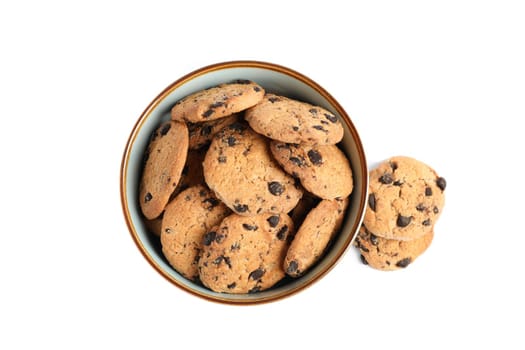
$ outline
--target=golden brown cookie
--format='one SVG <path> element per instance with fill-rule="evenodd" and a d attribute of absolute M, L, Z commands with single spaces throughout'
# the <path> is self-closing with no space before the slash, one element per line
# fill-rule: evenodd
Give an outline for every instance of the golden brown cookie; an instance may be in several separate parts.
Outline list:
<path fill-rule="evenodd" d="M 202 149 L 203 147 L 207 147 L 213 138 L 214 135 L 224 127 L 233 123 L 239 120 L 239 112 L 230 116 L 214 120 L 197 123 L 188 123 L 189 135 L 189 149 L 191 150 Z"/>
<path fill-rule="evenodd" d="M 171 109 L 171 117 L 173 120 L 190 122 L 199 122 L 208 121 L 225 117 L 244 110 L 255 105 L 262 100 L 265 93 L 264 89 L 259 85 L 254 82 L 247 80 L 240 79 L 194 93 L 178 101 Z"/>
<path fill-rule="evenodd" d="M 405 268 L 416 260 L 416 259 L 425 252 L 432 242 L 435 232 L 431 230 L 419 237 L 414 239 L 403 241 L 383 238 L 370 233 L 363 225 L 353 243 L 359 250 L 361 254 L 361 261 L 369 266 L 379 270 L 390 271 Z"/>
<path fill-rule="evenodd" d="M 291 144 L 275 141 L 271 141 L 270 148 L 273 156 L 286 172 L 299 179 L 303 187 L 313 194 L 323 199 L 327 199 L 344 198 L 350 195 L 353 189 L 353 176 L 349 161 L 342 151 L 335 145 L 321 145 Z"/>
<path fill-rule="evenodd" d="M 218 132 L 214 138 L 206 155 L 203 165 L 204 176 L 207 184 L 227 206 L 240 215 L 247 216 L 265 213 L 287 213 L 294 208 L 302 195 L 301 187 L 295 185 L 295 181 L 290 175 L 286 174 L 273 159 L 270 153 L 268 139 L 256 133 L 245 123 L 234 123 Z"/>
<path fill-rule="evenodd" d="M 223 218 L 232 213 L 227 207 L 216 198 L 212 191 L 203 185 L 198 185 L 189 188 L 181 192 L 167 205 L 163 215 L 161 237 L 162 252 L 172 267 L 185 277 L 195 281 L 198 277 L 198 262 L 202 246 L 202 241 L 205 233 L 215 225 L 219 224 Z"/>
<path fill-rule="evenodd" d="M 163 211 L 172 193 L 178 185 L 186 159 L 188 150 L 188 128 L 184 123 L 168 121 L 161 124 L 159 128 L 153 133 L 145 155 L 145 163 L 139 187 L 139 201 L 141 209 L 145 217 L 150 220 L 159 216 Z"/>
<path fill-rule="evenodd" d="M 341 226 L 348 203 L 348 198 L 341 200 L 323 200 L 313 209 L 308 214 L 302 224 L 298 229 L 296 234 L 287 252 L 284 262 L 283 267 L 287 274 L 293 277 L 298 277 L 302 275 L 315 264 L 325 251 L 330 242 Z"/>
<path fill-rule="evenodd" d="M 285 276 L 283 268 L 283 260 L 288 247 L 288 236 L 294 232 L 294 226 L 290 217 L 285 214 L 274 215 L 270 214 L 257 215 L 248 217 L 232 214 L 224 219 L 221 224 L 204 235 L 202 255 L 198 263 L 200 279 L 204 285 L 216 292 L 233 293 L 252 293 L 265 290 L 273 286 Z"/>
<path fill-rule="evenodd" d="M 288 143 L 295 143 L 318 144 L 322 145 L 329 144 L 335 144 L 342 140 L 344 130 L 341 122 L 338 117 L 329 111 L 321 107 L 312 105 L 308 103 L 273 94 L 268 93 L 261 102 L 246 111 L 245 118 L 255 131 L 272 139 Z"/>
<path fill-rule="evenodd" d="M 408 240 L 417 238 L 431 231 L 442 211 L 445 199 L 444 192 L 446 185 L 445 179 L 441 177 L 429 166 L 415 159 L 409 157 L 399 156 L 390 158 L 371 171 L 369 177 L 369 194 L 368 205 L 363 222 L 367 229 L 375 235 L 389 239 Z"/>
<path fill-rule="evenodd" d="M 294 223 L 295 227 L 300 227 L 302 223 L 310 211 L 318 205 L 320 200 L 319 198 L 306 191 L 303 191 L 303 195 L 296 206 L 292 210 L 289 214 L 292 219 Z"/>

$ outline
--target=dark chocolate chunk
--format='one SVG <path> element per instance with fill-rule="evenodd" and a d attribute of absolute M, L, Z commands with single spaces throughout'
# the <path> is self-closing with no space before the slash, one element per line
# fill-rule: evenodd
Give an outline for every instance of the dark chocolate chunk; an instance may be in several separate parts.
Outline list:
<path fill-rule="evenodd" d="M 299 129 L 299 127 L 298 126 L 294 126 L 292 127 L 293 131 L 298 131 Z"/>
<path fill-rule="evenodd" d="M 397 267 L 404 268 L 408 266 L 411 262 L 411 258 L 409 257 L 407 258 L 405 258 L 397 262 L 396 265 Z"/>
<path fill-rule="evenodd" d="M 217 233 L 219 234 L 216 234 L 215 238 L 215 242 L 218 243 L 222 243 L 224 240 L 226 236 L 223 234 Z"/>
<path fill-rule="evenodd" d="M 213 264 L 218 265 L 223 261 L 224 257 L 222 255 L 218 257 L 213 261 Z"/>
<path fill-rule="evenodd" d="M 426 187 L 425 190 L 425 196 L 432 196 L 432 188 L 430 187 Z"/>
<path fill-rule="evenodd" d="M 369 195 L 368 202 L 369 206 L 371 210 L 375 212 L 376 210 L 376 200 L 374 192 Z"/>
<path fill-rule="evenodd" d="M 280 98 L 276 97 L 270 97 L 268 100 L 272 103 L 274 103 L 280 101 Z"/>
<path fill-rule="evenodd" d="M 373 235 L 375 234 L 370 234 L 370 241 L 372 245 L 377 246 L 379 244 L 377 236 Z"/>
<path fill-rule="evenodd" d="M 245 230 L 253 231 L 258 229 L 259 228 L 255 225 L 252 225 L 244 223 L 242 225 Z"/>
<path fill-rule="evenodd" d="M 231 147 L 235 145 L 236 144 L 236 140 L 235 137 L 231 136 L 228 136 L 226 141 L 228 145 L 229 146 Z"/>
<path fill-rule="evenodd" d="M 392 174 L 386 173 L 380 177 L 378 181 L 383 184 L 389 184 L 393 182 Z"/>
<path fill-rule="evenodd" d="M 255 92 L 257 92 L 261 91 L 261 88 L 257 87 L 259 86 L 254 86 L 253 88 Z"/>
<path fill-rule="evenodd" d="M 330 122 L 335 123 L 338 121 L 338 118 L 334 115 L 329 114 L 325 113 L 324 115 Z"/>
<path fill-rule="evenodd" d="M 214 110 L 213 109 L 209 109 L 203 113 L 202 116 L 205 118 L 209 118 L 214 112 Z"/>
<path fill-rule="evenodd" d="M 152 194 L 148 192 L 145 196 L 144 199 L 145 202 L 148 202 L 153 199 L 153 198 Z"/>
<path fill-rule="evenodd" d="M 205 234 L 203 239 L 203 243 L 205 246 L 209 246 L 214 241 L 216 236 L 216 232 L 214 231 L 210 231 Z"/>
<path fill-rule="evenodd" d="M 286 238 L 286 232 L 288 231 L 288 227 L 287 225 L 283 225 L 279 231 L 277 232 L 276 237 L 280 240 L 282 241 L 283 240 Z"/>
<path fill-rule="evenodd" d="M 446 186 L 446 181 L 443 177 L 439 177 L 436 181 L 437 186 L 443 191 L 445 190 Z"/>
<path fill-rule="evenodd" d="M 311 162 L 315 165 L 321 165 L 323 161 L 322 156 L 318 151 L 312 149 L 310 150 L 309 150 L 307 154 Z"/>
<path fill-rule="evenodd" d="M 392 169 L 393 173 L 394 172 L 397 170 L 398 166 L 399 165 L 395 162 L 390 162 L 389 164 Z"/>
<path fill-rule="evenodd" d="M 258 280 L 264 275 L 265 271 L 263 269 L 259 268 L 253 271 L 249 274 L 248 278 L 252 280 Z"/>
<path fill-rule="evenodd" d="M 427 219 L 425 220 L 421 223 L 425 226 L 430 226 L 431 224 L 431 219 Z"/>
<path fill-rule="evenodd" d="M 220 107 L 225 105 L 225 103 L 221 101 L 217 102 L 216 102 L 210 105 L 209 108 L 211 109 Z"/>
<path fill-rule="evenodd" d="M 422 203 L 421 203 L 416 206 L 416 210 L 421 211 L 422 211 L 426 210 L 426 206 Z"/>
<path fill-rule="evenodd" d="M 435 214 L 439 213 L 439 210 L 437 206 L 436 205 L 433 209 L 433 211 Z"/>
<path fill-rule="evenodd" d="M 280 183 L 276 181 L 273 181 L 268 183 L 268 189 L 269 191 L 272 195 L 279 196 L 284 192 L 284 188 L 283 187 Z"/>
<path fill-rule="evenodd" d="M 226 163 L 227 159 L 227 157 L 222 155 L 218 157 L 218 162 L 221 163 Z"/>
<path fill-rule="evenodd" d="M 401 227 L 405 227 L 409 225 L 411 221 L 412 217 L 402 216 L 403 215 L 398 215 L 397 222 L 396 221 L 397 226 Z"/>
<path fill-rule="evenodd" d="M 240 249 L 240 244 L 239 242 L 235 242 L 235 243 L 231 245 L 230 250 L 231 251 L 235 251 Z"/>
<path fill-rule="evenodd" d="M 368 265 L 368 263 L 365 257 L 361 254 L 360 257 L 361 261 L 364 265 Z"/>
<path fill-rule="evenodd" d="M 204 200 L 203 199 L 202 203 L 209 203 L 209 205 L 207 209 L 210 210 L 214 208 L 215 206 L 219 205 L 220 201 L 218 199 L 214 198 L 208 198 Z"/>
<path fill-rule="evenodd" d="M 254 287 L 247 292 L 250 294 L 252 294 L 260 291 L 261 289 L 261 287 L 257 285 L 257 286 Z"/>
<path fill-rule="evenodd" d="M 313 128 L 317 130 L 322 131 L 326 133 L 329 132 L 321 125 L 313 125 Z"/>
<path fill-rule="evenodd" d="M 309 112 L 314 115 L 316 115 L 318 112 L 318 110 L 314 108 L 310 108 L 312 109 L 309 109 Z"/>
<path fill-rule="evenodd" d="M 229 129 L 232 130 L 237 131 L 240 133 L 246 129 L 246 125 L 238 121 L 236 121 L 228 126 Z"/>
<path fill-rule="evenodd" d="M 298 265 L 297 261 L 293 260 L 288 264 L 286 271 L 289 274 L 294 274 L 296 273 L 298 269 Z"/>
<path fill-rule="evenodd" d="M 279 224 L 280 218 L 278 215 L 272 215 L 274 216 L 270 216 L 267 220 L 269 224 L 272 228 L 277 226 Z"/>
<path fill-rule="evenodd" d="M 233 206 L 235 211 L 239 213 L 243 213 L 247 211 L 249 209 L 247 204 L 236 204 Z"/>
<path fill-rule="evenodd" d="M 293 156 L 288 159 L 293 163 L 298 166 L 300 166 L 304 165 L 304 160 L 298 157 L 295 157 Z"/>
<path fill-rule="evenodd" d="M 403 183 L 399 180 L 395 180 L 397 181 L 393 182 L 393 185 L 396 186 L 401 186 Z"/>
<path fill-rule="evenodd" d="M 225 256 L 223 256 L 223 260 L 230 269 L 232 268 L 231 261 L 229 257 Z"/>
<path fill-rule="evenodd" d="M 236 287 L 236 282 L 233 282 L 227 285 L 228 290 L 229 289 L 232 289 Z"/>
<path fill-rule="evenodd" d="M 160 131 L 161 136 L 163 136 L 167 134 L 171 127 L 171 123 L 167 123 L 163 125 Z"/>

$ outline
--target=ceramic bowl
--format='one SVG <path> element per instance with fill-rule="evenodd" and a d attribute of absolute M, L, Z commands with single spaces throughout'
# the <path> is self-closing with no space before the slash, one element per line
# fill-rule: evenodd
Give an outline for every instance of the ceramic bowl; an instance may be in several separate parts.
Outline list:
<path fill-rule="evenodd" d="M 233 304 L 253 304 L 274 301 L 293 295 L 320 280 L 330 271 L 343 256 L 355 238 L 362 220 L 367 203 L 368 172 L 365 154 L 359 135 L 350 118 L 341 105 L 322 87 L 306 76 L 292 69 L 271 63 L 255 61 L 232 61 L 214 64 L 198 69 L 178 79 L 153 99 L 140 116 L 133 127 L 125 148 L 121 165 L 120 183 L 121 199 L 125 220 L 132 238 L 139 250 L 151 266 L 171 283 L 185 291 L 207 300 Z M 170 108 L 180 99 L 194 92 L 236 79 L 250 79 L 264 87 L 266 91 L 294 98 L 324 107 L 340 117 L 344 126 L 344 137 L 339 145 L 350 160 L 354 179 L 354 185 L 345 219 L 340 231 L 321 260 L 303 276 L 296 279 L 286 278 L 270 289 L 265 291 L 248 294 L 234 294 L 216 293 L 183 277 L 174 270 L 163 256 L 158 238 L 150 233 L 146 229 L 138 202 L 138 189 L 144 152 L 153 131 L 161 122 L 170 118 Z"/>

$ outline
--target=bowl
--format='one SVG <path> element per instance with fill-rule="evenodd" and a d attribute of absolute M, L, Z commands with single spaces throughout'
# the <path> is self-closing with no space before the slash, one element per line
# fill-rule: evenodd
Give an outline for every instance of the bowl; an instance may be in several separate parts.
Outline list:
<path fill-rule="evenodd" d="M 294 70 L 277 64 L 257 61 L 232 61 L 208 65 L 183 76 L 167 87 L 147 106 L 134 125 L 124 150 L 120 172 L 120 194 L 124 216 L 132 238 L 138 249 L 150 265 L 167 280 L 183 290 L 203 299 L 222 303 L 242 305 L 264 303 L 279 300 L 294 295 L 322 279 L 340 260 L 353 241 L 361 224 L 366 207 L 368 184 L 368 170 L 364 150 L 358 133 L 350 118 L 341 105 L 321 86 L 306 76 Z M 172 268 L 163 255 L 158 237 L 151 234 L 145 224 L 138 201 L 138 190 L 143 159 L 151 134 L 163 120 L 169 120 L 171 107 L 180 99 L 194 92 L 236 79 L 246 79 L 255 81 L 269 92 L 305 101 L 329 110 L 338 116 L 343 123 L 344 136 L 339 145 L 350 161 L 354 179 L 354 187 L 340 232 L 334 239 L 321 259 L 301 277 L 295 279 L 286 278 L 270 289 L 256 293 L 238 294 L 216 293 L 199 284 L 186 279 Z"/>

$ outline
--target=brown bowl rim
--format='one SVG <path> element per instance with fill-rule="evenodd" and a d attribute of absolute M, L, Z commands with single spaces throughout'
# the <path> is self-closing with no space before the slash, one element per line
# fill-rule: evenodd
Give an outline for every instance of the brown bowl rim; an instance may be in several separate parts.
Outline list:
<path fill-rule="evenodd" d="M 137 120 L 127 141 L 123 155 L 120 170 L 120 194 L 123 213 L 129 231 L 136 246 L 147 261 L 160 275 L 179 288 L 195 296 L 217 303 L 235 305 L 247 305 L 260 304 L 282 300 L 308 288 L 321 279 L 337 265 L 355 238 L 364 216 L 366 201 L 368 194 L 368 172 L 365 154 L 361 140 L 353 123 L 347 113 L 335 98 L 322 87 L 310 78 L 290 68 L 274 63 L 252 60 L 235 60 L 211 64 L 197 69 L 179 78 L 167 87 L 152 100 Z M 215 71 L 229 68 L 260 68 L 270 70 L 290 76 L 302 82 L 313 89 L 328 101 L 343 119 L 347 125 L 356 146 L 360 161 L 364 166 L 360 168 L 363 188 L 362 195 L 358 202 L 359 206 L 357 214 L 357 218 L 350 229 L 353 233 L 348 236 L 333 260 L 329 265 L 307 283 L 267 298 L 238 299 L 234 300 L 219 298 L 201 293 L 182 284 L 175 280 L 151 259 L 141 241 L 133 224 L 128 206 L 126 190 L 127 176 L 126 171 L 132 147 L 137 136 L 143 124 L 151 112 L 156 108 L 159 103 L 173 91 L 196 77 Z"/>

